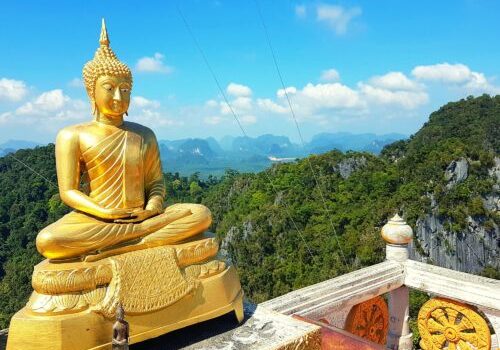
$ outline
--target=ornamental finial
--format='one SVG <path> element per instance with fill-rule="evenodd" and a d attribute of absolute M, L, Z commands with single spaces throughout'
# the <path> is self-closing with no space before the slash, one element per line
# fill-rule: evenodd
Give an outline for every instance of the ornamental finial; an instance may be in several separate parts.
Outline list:
<path fill-rule="evenodd" d="M 382 236 L 387 243 L 400 245 L 407 244 L 412 241 L 413 235 L 413 231 L 411 227 L 396 213 L 382 228 L 381 233 Z"/>
<path fill-rule="evenodd" d="M 102 18 L 102 25 L 101 29 L 100 40 L 99 39 L 100 44 L 105 46 L 109 46 L 109 42 L 110 43 L 108 35 L 104 18 Z"/>

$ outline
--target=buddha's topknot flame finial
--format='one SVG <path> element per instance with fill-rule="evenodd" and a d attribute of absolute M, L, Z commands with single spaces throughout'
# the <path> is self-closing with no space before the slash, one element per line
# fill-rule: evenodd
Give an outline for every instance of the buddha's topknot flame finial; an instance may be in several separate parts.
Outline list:
<path fill-rule="evenodd" d="M 107 31 L 104 19 L 102 19 L 102 26 L 99 40 L 100 44 L 92 60 L 86 63 L 83 69 L 83 79 L 89 98 L 94 105 L 94 91 L 97 79 L 101 76 L 105 75 L 116 76 L 123 76 L 130 79 L 130 84 L 132 84 L 132 75 L 130 70 L 124 63 L 120 62 L 110 46 L 110 42 Z"/>
<path fill-rule="evenodd" d="M 104 18 L 102 18 L 102 25 L 101 29 L 100 40 L 99 39 L 100 44 L 105 46 L 109 46 L 109 42 L 110 43 L 106 27 L 106 24 Z"/>

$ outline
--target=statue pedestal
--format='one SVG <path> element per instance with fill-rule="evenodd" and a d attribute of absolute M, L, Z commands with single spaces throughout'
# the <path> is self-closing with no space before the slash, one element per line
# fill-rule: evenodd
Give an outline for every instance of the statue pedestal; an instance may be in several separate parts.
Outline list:
<path fill-rule="evenodd" d="M 164 295 L 157 294 L 156 296 L 151 294 L 151 285 L 156 285 L 161 292 L 164 277 L 155 264 L 161 264 L 160 260 L 152 260 L 148 269 L 157 273 L 146 276 L 128 276 L 133 282 L 136 277 L 139 285 L 132 285 L 121 279 L 117 282 L 111 282 L 107 289 L 107 293 L 102 303 L 80 311 L 75 302 L 75 312 L 67 310 L 60 314 L 54 311 L 43 313 L 33 311 L 34 303 L 30 303 L 14 315 L 10 324 L 7 346 L 7 350 L 62 350 L 111 349 L 113 317 L 106 314 L 100 306 L 105 303 L 110 293 L 114 299 L 117 295 L 121 302 L 129 303 L 132 309 L 137 306 L 137 297 L 132 294 L 144 288 L 144 298 L 148 304 L 138 306 L 158 307 L 150 303 L 157 298 L 161 300 Z M 230 266 L 217 274 L 197 280 L 193 289 L 179 299 L 165 307 L 151 311 L 139 312 L 126 312 L 126 319 L 130 326 L 130 344 L 135 343 L 158 336 L 183 327 L 210 319 L 234 311 L 239 322 L 243 319 L 243 295 L 236 270 Z M 43 297 L 35 294 L 38 303 Z M 114 292 L 122 288 L 122 295 Z M 57 299 L 54 300 L 50 304 L 57 304 Z M 140 251 L 128 254 L 141 254 Z M 143 252 L 149 256 L 152 252 Z M 149 280 L 149 286 L 143 282 Z"/>

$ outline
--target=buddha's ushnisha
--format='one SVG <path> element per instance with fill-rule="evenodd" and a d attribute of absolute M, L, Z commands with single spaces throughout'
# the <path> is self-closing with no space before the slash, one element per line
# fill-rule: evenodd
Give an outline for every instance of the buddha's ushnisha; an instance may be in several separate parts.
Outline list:
<path fill-rule="evenodd" d="M 56 163 L 59 189 L 61 200 L 75 210 L 39 232 L 36 242 L 39 253 L 50 259 L 66 259 L 84 256 L 102 250 L 112 251 L 117 246 L 146 244 L 151 245 L 173 244 L 182 241 L 207 229 L 211 222 L 211 214 L 205 206 L 194 204 L 177 204 L 164 209 L 163 204 L 165 189 L 158 147 L 155 135 L 149 128 L 135 123 L 124 121 L 123 117 L 128 110 L 132 85 L 132 77 L 130 69 L 118 59 L 109 46 L 109 40 L 105 24 L 103 20 L 99 46 L 93 59 L 86 64 L 83 70 L 84 83 L 91 103 L 94 121 L 63 128 L 59 133 L 56 142 Z"/>

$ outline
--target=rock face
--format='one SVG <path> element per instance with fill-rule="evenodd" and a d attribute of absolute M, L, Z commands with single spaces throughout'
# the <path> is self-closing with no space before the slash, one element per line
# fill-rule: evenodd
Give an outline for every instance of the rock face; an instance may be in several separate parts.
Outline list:
<path fill-rule="evenodd" d="M 490 220 L 488 225 L 485 225 L 486 217 L 467 217 L 467 228 L 461 232 L 450 232 L 448 224 L 438 217 L 438 203 L 431 197 L 432 212 L 417 221 L 414 241 L 411 246 L 410 255 L 412 259 L 428 262 L 439 266 L 469 273 L 480 273 L 487 265 L 500 270 L 500 230 L 497 224 Z M 497 214 L 500 209 L 500 158 L 496 157 L 494 166 L 489 170 L 489 174 L 496 182 L 491 193 L 483 197 L 483 203 L 486 210 Z M 450 163 L 445 172 L 445 177 L 448 181 L 447 188 L 449 189 L 458 183 L 465 180 L 468 175 L 468 162 L 464 157 Z"/>
<path fill-rule="evenodd" d="M 367 159 L 363 156 L 361 157 L 353 157 L 345 159 L 338 163 L 334 168 L 334 170 L 339 172 L 340 176 L 344 179 L 345 179 L 349 178 L 352 173 L 357 170 L 366 165 Z"/>
<path fill-rule="evenodd" d="M 465 158 L 461 158 L 451 162 L 446 169 L 445 174 L 445 179 L 448 181 L 447 188 L 450 188 L 459 183 L 467 179 L 468 173 L 468 162 Z"/>
<path fill-rule="evenodd" d="M 446 227 L 446 223 L 442 222 L 435 214 L 429 214 L 423 219 L 417 221 L 415 233 L 415 241 L 411 245 L 410 256 L 412 259 L 430 263 L 443 267 L 470 273 L 480 273 L 486 266 L 490 266 L 500 269 L 500 235 L 499 228 L 496 224 L 493 229 L 487 230 L 483 223 L 468 216 L 468 226 L 465 231 L 457 233 L 449 232 Z"/>

